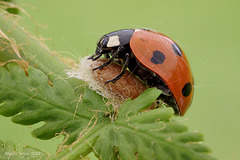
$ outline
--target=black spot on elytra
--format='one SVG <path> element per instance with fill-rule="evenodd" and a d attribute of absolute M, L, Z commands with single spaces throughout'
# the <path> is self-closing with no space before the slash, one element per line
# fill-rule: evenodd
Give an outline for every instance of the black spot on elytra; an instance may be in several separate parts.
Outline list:
<path fill-rule="evenodd" d="M 157 50 L 153 52 L 153 55 L 151 59 L 151 62 L 155 64 L 162 64 L 165 60 L 165 55 L 161 52 Z"/>
<path fill-rule="evenodd" d="M 175 54 L 181 57 L 182 55 L 181 49 L 179 47 L 176 43 L 172 43 L 172 47 Z"/>
<path fill-rule="evenodd" d="M 185 84 L 182 90 L 182 95 L 185 97 L 189 96 L 192 90 L 192 86 L 190 82 L 189 82 Z"/>

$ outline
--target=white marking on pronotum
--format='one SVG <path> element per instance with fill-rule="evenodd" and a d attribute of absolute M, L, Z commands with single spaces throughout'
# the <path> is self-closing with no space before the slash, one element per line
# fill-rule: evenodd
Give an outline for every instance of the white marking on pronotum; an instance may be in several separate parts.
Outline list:
<path fill-rule="evenodd" d="M 135 29 L 134 32 L 142 31 L 142 29 Z"/>
<path fill-rule="evenodd" d="M 107 42 L 107 47 L 115 47 L 120 45 L 119 36 L 116 35 L 114 36 L 109 37 L 108 44 Z"/>

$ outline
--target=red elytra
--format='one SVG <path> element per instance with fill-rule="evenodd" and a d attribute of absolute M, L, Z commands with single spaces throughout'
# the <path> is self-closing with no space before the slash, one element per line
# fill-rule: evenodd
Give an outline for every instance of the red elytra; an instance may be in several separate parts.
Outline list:
<path fill-rule="evenodd" d="M 183 116 L 191 104 L 193 96 L 193 88 L 194 82 L 192 74 L 189 63 L 183 51 L 179 48 L 181 51 L 181 56 L 177 55 L 173 49 L 172 44 L 177 44 L 172 40 L 166 36 L 157 32 L 150 31 L 144 30 L 135 30 L 130 40 L 130 47 L 133 53 L 139 62 L 147 68 L 155 73 L 161 77 L 171 91 L 176 101 L 180 111 L 181 116 L 182 114 Z M 162 52 L 163 56 L 161 61 L 154 60 L 153 53 L 157 53 L 157 51 Z"/>

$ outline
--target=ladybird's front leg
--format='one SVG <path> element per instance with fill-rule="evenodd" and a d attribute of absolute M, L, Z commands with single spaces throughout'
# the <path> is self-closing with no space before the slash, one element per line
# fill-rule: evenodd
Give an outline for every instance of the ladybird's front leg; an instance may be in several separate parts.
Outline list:
<path fill-rule="evenodd" d="M 94 61 L 100 58 L 103 54 L 104 53 L 102 53 L 99 53 L 95 54 L 87 58 L 88 59 Z M 107 53 L 103 55 L 105 56 L 104 57 L 108 59 L 110 58 L 109 54 Z"/>
<path fill-rule="evenodd" d="M 93 61 L 94 61 L 100 58 L 104 53 L 103 52 L 103 48 L 101 47 L 97 47 L 95 51 L 95 54 L 87 58 L 89 59 Z"/>
<path fill-rule="evenodd" d="M 102 53 L 98 53 L 100 54 L 95 54 L 87 58 L 90 59 L 93 61 L 97 60 L 98 59 L 102 56 Z M 96 56 L 96 57 L 95 58 L 95 56 Z"/>
<path fill-rule="evenodd" d="M 99 69 L 101 70 L 105 67 L 112 63 L 115 58 L 119 53 L 122 49 L 124 47 L 121 46 L 119 47 L 118 47 L 117 51 L 113 53 L 111 58 L 105 63 L 95 68 L 93 68 L 93 71 Z"/>
<path fill-rule="evenodd" d="M 91 56 L 86 59 L 92 60 L 94 58 L 95 54 Z"/>
<path fill-rule="evenodd" d="M 128 66 L 129 62 L 130 54 L 128 53 L 126 53 L 125 59 L 125 63 L 124 63 L 120 74 L 115 77 L 114 79 L 107 81 L 104 83 L 106 84 L 110 82 L 114 83 L 113 84 L 122 77 L 126 70 Z"/>

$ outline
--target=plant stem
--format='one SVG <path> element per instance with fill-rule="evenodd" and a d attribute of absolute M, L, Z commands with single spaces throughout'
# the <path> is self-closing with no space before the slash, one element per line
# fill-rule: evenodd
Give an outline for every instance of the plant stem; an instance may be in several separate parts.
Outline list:
<path fill-rule="evenodd" d="M 10 41 L 6 43 L 9 43 L 9 48 L 5 49 L 1 49 L 4 45 L 2 40 L 0 43 L 0 61 L 2 62 L 6 62 L 12 60 L 21 60 L 21 57 L 25 60 L 29 62 L 29 65 L 31 65 L 35 66 L 40 69 L 46 74 L 52 73 L 66 77 L 64 70 L 69 69 L 67 65 L 66 65 L 62 62 L 52 53 L 51 52 L 45 44 L 35 37 L 29 33 L 22 27 L 19 26 L 16 19 L 15 19 L 9 15 L 4 14 L 0 12 L 0 28 L 3 33 L 7 36 Z M 14 42 L 15 43 L 17 47 L 16 48 L 18 49 L 21 56 L 17 55 L 11 47 L 11 46 Z M 5 39 L 5 41 L 3 42 L 9 41 Z"/>

